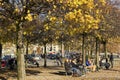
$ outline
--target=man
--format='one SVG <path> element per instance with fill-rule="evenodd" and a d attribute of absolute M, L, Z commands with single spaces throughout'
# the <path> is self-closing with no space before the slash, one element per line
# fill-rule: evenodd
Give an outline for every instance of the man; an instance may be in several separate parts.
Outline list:
<path fill-rule="evenodd" d="M 113 67 L 113 62 L 114 58 L 113 57 L 113 53 L 111 53 L 110 57 L 109 55 L 109 59 L 111 66 L 112 69 Z"/>
<path fill-rule="evenodd" d="M 61 66 L 63 66 L 61 54 L 60 56 L 60 53 L 57 53 L 56 55 L 56 59 L 58 66 L 60 62 Z"/>

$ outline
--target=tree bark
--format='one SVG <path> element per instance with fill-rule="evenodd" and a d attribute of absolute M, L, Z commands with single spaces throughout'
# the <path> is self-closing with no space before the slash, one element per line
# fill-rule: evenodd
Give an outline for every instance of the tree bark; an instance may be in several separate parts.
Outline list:
<path fill-rule="evenodd" d="M 28 40 L 27 38 L 26 47 L 26 55 L 28 55 L 28 47 L 29 45 Z"/>
<path fill-rule="evenodd" d="M 44 67 L 47 67 L 47 57 L 46 46 L 46 42 L 44 45 Z"/>
<path fill-rule="evenodd" d="M 2 55 L 2 43 L 0 43 L 0 67 L 1 69 L 1 65 Z"/>
<path fill-rule="evenodd" d="M 84 66 L 86 62 L 85 55 L 86 57 L 85 52 L 85 34 L 83 34 L 82 39 L 83 37 L 82 42 L 82 58 L 83 64 Z"/>
<path fill-rule="evenodd" d="M 95 63 L 96 62 L 97 69 L 98 71 L 99 63 L 99 58 L 98 47 L 98 43 L 99 45 L 98 40 L 96 37 L 96 52 L 95 50 L 96 54 L 96 59 Z"/>
<path fill-rule="evenodd" d="M 64 57 L 64 45 L 62 40 L 61 43 L 61 57 Z"/>
<path fill-rule="evenodd" d="M 107 42 L 105 41 L 103 42 L 104 48 L 105 58 L 108 58 L 107 53 L 107 47 L 106 49 Z"/>
<path fill-rule="evenodd" d="M 18 74 L 18 78 L 17 76 L 18 80 L 26 80 L 26 78 L 25 65 L 24 54 L 23 50 L 24 52 L 23 47 L 23 36 L 22 25 L 21 27 L 19 23 L 16 27 L 17 27 L 17 36 L 18 34 L 17 39 L 17 45 L 16 43 L 17 47 L 17 68 L 18 72 L 17 70 Z"/>

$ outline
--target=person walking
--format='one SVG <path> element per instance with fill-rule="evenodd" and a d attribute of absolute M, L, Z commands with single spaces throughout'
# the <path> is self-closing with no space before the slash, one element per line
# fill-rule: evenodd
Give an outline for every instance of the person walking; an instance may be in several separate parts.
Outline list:
<path fill-rule="evenodd" d="M 60 63 L 62 67 L 63 66 L 61 54 L 60 56 L 60 53 L 57 53 L 56 56 L 56 60 L 59 67 Z"/>
<path fill-rule="evenodd" d="M 114 59 L 113 54 L 112 52 L 109 57 L 110 65 L 111 63 L 111 68 L 113 68 L 113 63 Z"/>

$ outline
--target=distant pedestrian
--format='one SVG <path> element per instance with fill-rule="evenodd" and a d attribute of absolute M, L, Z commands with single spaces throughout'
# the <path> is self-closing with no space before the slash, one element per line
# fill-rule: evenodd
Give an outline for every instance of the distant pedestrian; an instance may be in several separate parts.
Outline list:
<path fill-rule="evenodd" d="M 113 63 L 114 59 L 113 54 L 112 52 L 109 57 L 110 65 L 111 63 L 111 68 L 113 68 Z"/>
<path fill-rule="evenodd" d="M 56 56 L 56 60 L 59 67 L 60 63 L 62 67 L 63 66 L 61 54 L 60 56 L 60 53 L 57 53 Z"/>

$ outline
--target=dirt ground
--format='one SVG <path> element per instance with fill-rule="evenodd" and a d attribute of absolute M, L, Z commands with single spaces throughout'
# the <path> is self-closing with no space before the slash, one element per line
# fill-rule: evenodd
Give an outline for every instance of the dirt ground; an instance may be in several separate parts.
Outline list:
<path fill-rule="evenodd" d="M 38 68 L 27 68 L 26 71 L 27 73 L 26 80 L 120 80 L 120 66 L 116 66 L 112 69 L 108 70 L 101 70 L 97 72 L 90 72 L 85 75 L 84 75 L 80 77 L 73 77 L 70 75 L 66 76 L 65 73 L 64 68 L 62 67 L 55 67 L 57 66 L 51 67 L 52 66 L 45 68 L 42 67 Z M 0 72 L 0 80 L 17 80 L 17 74 L 15 70 L 13 71 L 12 71 L 5 69 L 1 69 Z"/>

